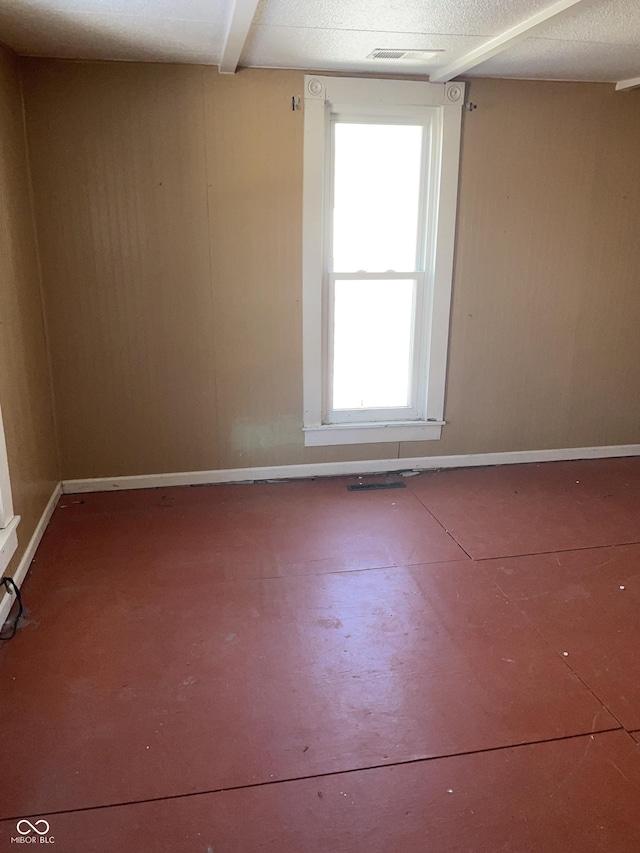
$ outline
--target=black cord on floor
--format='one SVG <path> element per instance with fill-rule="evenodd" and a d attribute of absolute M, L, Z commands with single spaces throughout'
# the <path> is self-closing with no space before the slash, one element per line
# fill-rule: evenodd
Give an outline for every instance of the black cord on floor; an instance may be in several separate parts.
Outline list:
<path fill-rule="evenodd" d="M 4 586 L 8 593 L 13 592 L 18 602 L 18 614 L 14 621 L 12 626 L 8 629 L 10 633 L 6 634 L 0 633 L 0 641 L 6 641 L 10 640 L 15 636 L 19 622 L 23 613 L 23 606 L 20 591 L 12 577 L 4 577 L 0 579 L 0 586 Z"/>

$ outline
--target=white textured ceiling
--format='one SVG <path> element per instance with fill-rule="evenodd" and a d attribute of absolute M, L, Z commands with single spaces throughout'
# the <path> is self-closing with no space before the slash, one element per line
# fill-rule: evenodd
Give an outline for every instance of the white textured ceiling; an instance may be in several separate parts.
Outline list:
<path fill-rule="evenodd" d="M 318 71 L 340 70 L 356 73 L 367 72 L 413 74 L 429 74 L 453 58 L 483 44 L 485 39 L 479 36 L 445 35 L 426 37 L 420 34 L 408 33 L 399 34 L 386 31 L 330 30 L 310 28 L 298 28 L 260 25 L 252 28 L 241 63 L 248 66 L 306 68 Z M 376 48 L 392 48 L 397 47 L 412 49 L 438 49 L 443 51 L 427 62 L 371 60 L 365 58 Z"/>
<path fill-rule="evenodd" d="M 640 49 L 636 46 L 597 42 L 589 42 L 536 38 L 530 38 L 467 72 L 466 76 L 510 77 L 548 80 L 617 81 L 640 76 Z"/>
<path fill-rule="evenodd" d="M 0 41 L 22 55 L 72 58 L 183 62 L 216 64 L 222 51 L 227 25 L 229 0 L 0 0 Z"/>
<path fill-rule="evenodd" d="M 260 0 L 239 63 L 248 66 L 373 73 L 432 74 L 549 5 L 553 0 Z M 53 57 L 205 63 L 215 65 L 220 62 L 235 0 L 0 0 L 0 41 L 22 54 Z M 640 76 L 640 0 L 584 0 L 578 6 L 524 40 L 466 72 L 467 76 L 492 76 L 547 79 L 613 81 Z M 427 62 L 367 60 L 367 56 L 376 48 L 431 49 L 441 51 Z"/>
<path fill-rule="evenodd" d="M 535 0 L 449 0 L 357 0 L 301 0 L 261 0 L 255 19 L 256 25 L 306 27 L 328 30 L 377 30 L 396 34 L 403 33 L 481 35 L 494 35 L 546 4 Z"/>

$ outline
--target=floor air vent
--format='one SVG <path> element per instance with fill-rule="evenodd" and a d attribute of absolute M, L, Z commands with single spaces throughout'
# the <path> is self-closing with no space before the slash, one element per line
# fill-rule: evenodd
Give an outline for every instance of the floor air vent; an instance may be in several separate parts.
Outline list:
<path fill-rule="evenodd" d="M 347 485 L 347 490 L 352 491 L 365 491 L 382 490 L 402 488 L 406 488 L 406 484 L 402 482 L 390 482 L 388 483 L 368 483 Z"/>

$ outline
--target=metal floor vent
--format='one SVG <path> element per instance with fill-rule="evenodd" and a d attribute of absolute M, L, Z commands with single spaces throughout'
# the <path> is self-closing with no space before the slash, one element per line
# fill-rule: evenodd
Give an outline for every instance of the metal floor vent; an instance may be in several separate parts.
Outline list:
<path fill-rule="evenodd" d="M 406 488 L 406 484 L 403 482 L 390 482 L 388 483 L 368 483 L 347 485 L 347 490 L 352 491 L 363 491 L 382 490 L 402 488 Z"/>

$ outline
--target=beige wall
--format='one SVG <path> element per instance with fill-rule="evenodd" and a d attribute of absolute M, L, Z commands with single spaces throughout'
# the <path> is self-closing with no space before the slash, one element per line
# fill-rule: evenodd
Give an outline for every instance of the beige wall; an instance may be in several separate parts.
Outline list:
<path fill-rule="evenodd" d="M 25 60 L 23 68 L 28 130 L 51 346 L 63 478 L 323 461 L 640 442 L 640 345 L 634 321 L 640 314 L 640 246 L 633 233 L 640 214 L 640 165 L 636 155 L 640 129 L 639 93 L 620 95 L 611 86 L 475 80 L 470 95 L 479 108 L 465 118 L 445 437 L 435 442 L 304 449 L 300 427 L 302 406 L 300 273 L 301 267 L 302 113 L 290 111 L 291 95 L 302 95 L 301 72 L 252 70 L 221 77 L 214 68 Z"/>
<path fill-rule="evenodd" d="M 640 338 L 637 327 L 640 311 L 640 160 L 635 156 L 640 138 L 640 91 L 621 98 L 612 85 L 478 80 L 471 82 L 470 98 L 479 108 L 465 117 L 446 414 L 446 437 L 439 444 L 442 452 L 452 453 L 640 443 Z M 421 444 L 403 444 L 402 456 L 423 453 Z"/>
<path fill-rule="evenodd" d="M 7 571 L 12 572 L 30 538 L 59 478 L 53 427 L 48 364 L 46 353 L 36 246 L 31 206 L 22 107 L 17 60 L 11 53 L 0 48 L 0 402 L 3 414 L 15 512 L 23 517 L 18 529 L 19 549 Z"/>

